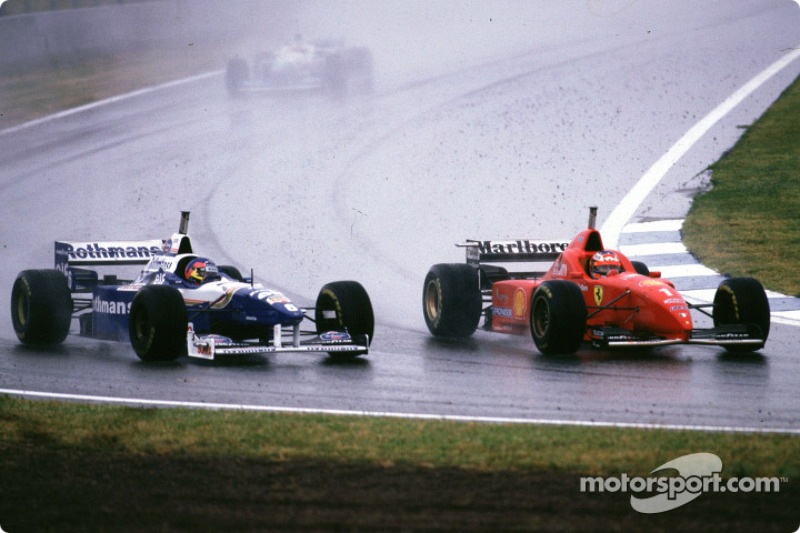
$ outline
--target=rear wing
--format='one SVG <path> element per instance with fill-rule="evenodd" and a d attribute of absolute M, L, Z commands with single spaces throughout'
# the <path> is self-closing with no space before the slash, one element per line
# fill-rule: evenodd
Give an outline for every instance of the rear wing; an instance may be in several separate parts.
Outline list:
<path fill-rule="evenodd" d="M 91 266 L 143 265 L 148 263 L 154 255 L 162 253 L 163 241 L 159 240 L 86 242 L 60 241 L 55 241 L 55 268 L 66 275 L 71 291 L 90 290 L 98 281 L 98 276 L 96 272 L 78 267 Z"/>
<path fill-rule="evenodd" d="M 501 266 L 513 278 L 523 278 L 540 277 L 548 271 L 552 264 L 569 245 L 569 240 L 535 240 L 521 239 L 500 241 L 492 240 L 468 240 L 464 243 L 455 245 L 466 249 L 466 263 L 484 271 Z"/>

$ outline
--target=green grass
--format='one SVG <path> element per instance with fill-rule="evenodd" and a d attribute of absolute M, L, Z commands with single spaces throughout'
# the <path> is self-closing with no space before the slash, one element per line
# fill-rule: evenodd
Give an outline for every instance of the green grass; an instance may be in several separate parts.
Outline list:
<path fill-rule="evenodd" d="M 600 475 L 634 471 L 643 473 L 674 456 L 705 450 L 727 453 L 726 463 L 740 471 L 759 475 L 794 476 L 800 474 L 800 439 L 790 435 L 739 434 L 665 430 L 652 430 L 426 421 L 366 417 L 257 413 L 179 409 L 151 409 L 34 401 L 5 397 L 0 399 L 0 433 L 6 445 L 44 446 L 48 448 L 137 455 L 186 455 L 210 457 L 231 456 L 272 461 L 317 460 L 378 464 L 388 466 L 403 464 L 434 467 L 455 467 L 482 470 L 551 470 Z"/>
<path fill-rule="evenodd" d="M 407 420 L 380 418 L 122 407 L 37 401 L 0 396 L 0 528 L 13 533 L 28 531 L 441 531 L 777 531 L 789 531 L 797 525 L 796 501 L 800 498 L 800 438 L 776 434 L 745 434 Z M 655 516 L 638 514 L 630 508 L 629 493 L 581 493 L 581 476 L 647 477 L 654 468 L 683 454 L 713 452 L 723 460 L 723 477 L 780 477 L 780 491 L 767 494 L 706 494 L 683 509 Z"/>
<path fill-rule="evenodd" d="M 46 65 L 38 65 L 26 71 L 4 73 L 0 78 L 0 129 L 121 94 L 205 72 L 224 69 L 230 51 L 222 47 L 208 44 L 202 45 L 190 43 L 185 47 L 168 51 L 143 49 L 111 55 L 101 54 L 80 61 L 58 60 Z"/>
<path fill-rule="evenodd" d="M 756 277 L 769 289 L 800 297 L 800 208 L 800 79 L 794 82 L 759 120 L 747 128 L 740 140 L 720 161 L 711 166 L 713 189 L 696 197 L 683 227 L 684 243 L 706 265 L 728 275 Z"/>

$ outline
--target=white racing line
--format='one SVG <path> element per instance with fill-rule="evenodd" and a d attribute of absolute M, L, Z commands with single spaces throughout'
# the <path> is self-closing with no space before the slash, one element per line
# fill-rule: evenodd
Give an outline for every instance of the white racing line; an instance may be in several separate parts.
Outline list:
<path fill-rule="evenodd" d="M 631 259 L 645 262 L 651 270 L 662 272 L 662 276 L 671 280 L 690 303 L 709 303 L 713 300 L 716 287 L 724 277 L 719 273 L 700 264 L 683 245 L 680 232 L 684 220 L 664 220 L 644 223 L 628 224 L 641 204 L 672 167 L 718 122 L 746 98 L 784 68 L 800 57 L 800 48 L 794 48 L 757 75 L 721 103 L 683 135 L 639 180 L 612 212 L 602 227 L 601 232 L 606 246 L 611 249 L 618 249 Z M 768 291 L 772 322 L 800 327 L 800 299 Z"/>
<path fill-rule="evenodd" d="M 159 407 L 278 413 L 321 414 L 343 416 L 360 416 L 404 419 L 509 424 L 555 425 L 565 426 L 684 430 L 716 432 L 800 434 L 800 429 L 678 425 L 516 418 L 423 414 L 286 407 L 223 403 L 191 402 L 58 393 L 9 389 L 0 389 L 0 394 L 34 398 L 101 403 L 142 407 L 148 406 Z M 768 80 L 800 56 L 800 49 L 795 49 L 771 65 L 730 96 L 679 139 L 642 177 L 617 206 L 606 221 L 602 229 L 604 240 L 616 249 L 621 235 L 651 231 L 673 231 L 678 222 L 664 221 L 665 226 L 648 227 L 627 224 L 630 219 L 646 197 L 666 174 L 711 127 Z M 71 115 L 138 96 L 219 75 L 219 70 L 128 93 L 52 115 L 0 131 L 0 136 Z M 686 251 L 681 243 L 660 243 L 658 250 L 662 255 L 670 251 L 681 253 Z M 800 326 L 800 318 L 788 322 Z"/>
<path fill-rule="evenodd" d="M 325 409 L 267 406 L 244 404 L 193 402 L 143 399 L 41 392 L 7 389 L 0 389 L 0 395 L 21 396 L 46 399 L 125 405 L 136 407 L 154 407 L 223 410 L 269 413 L 283 413 L 385 418 L 432 421 L 471 422 L 499 424 L 540 425 L 586 427 L 603 427 L 625 429 L 658 429 L 712 432 L 781 434 L 800 434 L 800 429 L 780 428 L 765 428 L 721 426 L 681 425 L 563 420 L 450 415 Z"/>

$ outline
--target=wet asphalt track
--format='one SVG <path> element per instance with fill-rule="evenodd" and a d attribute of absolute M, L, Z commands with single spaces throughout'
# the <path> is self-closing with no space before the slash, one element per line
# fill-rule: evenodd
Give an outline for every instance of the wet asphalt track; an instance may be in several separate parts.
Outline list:
<path fill-rule="evenodd" d="M 600 224 L 650 166 L 705 114 L 800 41 L 800 7 L 789 2 L 708 2 L 702 14 L 683 3 L 639 2 L 624 10 L 599 10 L 610 3 L 577 2 L 569 13 L 540 13 L 528 42 L 517 41 L 504 52 L 478 46 L 416 60 L 377 44 L 378 92 L 372 99 L 339 103 L 307 98 L 229 100 L 219 75 L 166 88 L 0 134 L 2 212 L 0 216 L 0 285 L 7 296 L 18 270 L 51 266 L 53 240 L 164 238 L 177 228 L 179 209 L 192 210 L 190 229 L 196 249 L 218 261 L 255 269 L 256 278 L 307 304 L 324 283 L 337 279 L 360 279 L 372 296 L 378 322 L 372 353 L 363 360 L 341 365 L 310 355 L 255 356 L 214 363 L 184 359 L 164 364 L 141 364 L 128 346 L 73 337 L 53 350 L 29 349 L 16 343 L 6 305 L 0 306 L 0 389 L 108 397 L 297 408 L 497 418 L 798 430 L 800 422 L 796 388 L 800 378 L 800 329 L 774 324 L 769 343 L 759 355 L 732 358 L 717 348 L 673 347 L 646 352 L 600 352 L 586 348 L 573 357 L 542 357 L 528 337 L 509 337 L 480 332 L 464 343 L 439 342 L 428 335 L 420 310 L 422 281 L 431 263 L 464 260 L 452 244 L 466 238 L 569 237 L 585 226 L 588 205 L 600 206 Z M 684 216 L 691 194 L 704 185 L 701 171 L 728 147 L 800 72 L 797 61 L 772 78 L 712 128 L 666 175 L 630 222 Z"/>

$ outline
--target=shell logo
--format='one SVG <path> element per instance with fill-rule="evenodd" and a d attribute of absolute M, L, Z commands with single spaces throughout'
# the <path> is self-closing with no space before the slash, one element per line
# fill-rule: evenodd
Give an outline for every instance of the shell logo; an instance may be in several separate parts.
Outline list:
<path fill-rule="evenodd" d="M 514 316 L 517 318 L 523 318 L 527 305 L 527 300 L 525 291 L 522 288 L 518 288 L 515 293 L 513 299 L 513 306 Z"/>

